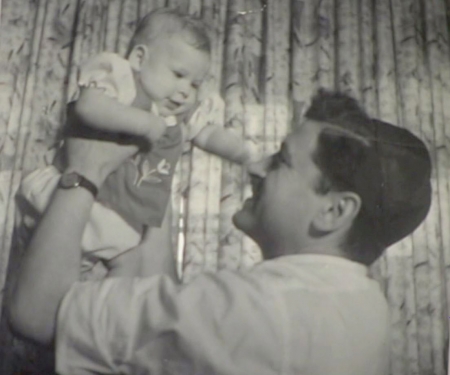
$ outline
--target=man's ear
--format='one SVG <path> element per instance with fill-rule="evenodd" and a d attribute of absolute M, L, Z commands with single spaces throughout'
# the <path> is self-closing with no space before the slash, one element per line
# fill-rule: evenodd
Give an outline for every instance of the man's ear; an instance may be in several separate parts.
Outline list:
<path fill-rule="evenodd" d="M 143 45 L 137 45 L 132 48 L 132 49 L 128 56 L 128 60 L 133 70 L 138 71 L 140 71 L 144 62 L 147 58 L 149 54 L 149 49 L 147 46 Z"/>
<path fill-rule="evenodd" d="M 339 229 L 350 225 L 358 214 L 361 208 L 361 199 L 356 193 L 350 192 L 330 192 L 325 200 L 325 204 L 323 208 L 315 218 L 313 224 L 316 230 L 325 233 L 333 232 Z"/>

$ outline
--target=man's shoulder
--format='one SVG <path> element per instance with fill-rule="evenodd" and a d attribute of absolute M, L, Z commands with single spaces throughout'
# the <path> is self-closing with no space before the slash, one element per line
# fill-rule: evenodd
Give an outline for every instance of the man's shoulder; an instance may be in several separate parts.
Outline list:
<path fill-rule="evenodd" d="M 387 302 L 377 282 L 369 278 L 366 267 L 348 260 L 325 256 L 287 256 L 271 261 L 263 262 L 252 271 L 253 276 L 261 280 L 266 287 L 271 289 L 271 293 L 278 296 L 279 319 L 283 321 L 287 334 L 286 338 L 290 352 L 290 357 L 293 365 L 300 363 L 310 363 L 314 366 L 323 366 L 327 373 L 329 368 L 336 368 L 337 373 L 349 373 L 337 370 L 336 365 L 348 369 L 342 364 L 348 362 L 351 369 L 367 358 L 371 358 L 376 366 L 383 361 L 384 348 L 388 346 L 389 312 Z M 321 363 L 324 351 L 330 344 L 345 361 L 326 356 Z M 310 357 L 302 357 L 298 351 L 299 346 L 307 348 Z M 348 353 L 353 353 L 359 358 L 352 363 L 352 356 Z M 365 339 L 364 345 L 360 344 Z"/>
<path fill-rule="evenodd" d="M 289 294 L 294 291 L 298 296 L 302 293 L 311 296 L 315 295 L 324 298 L 328 295 L 333 298 L 339 295 L 343 298 L 349 298 L 350 296 L 369 295 L 378 300 L 385 300 L 380 287 L 378 283 L 369 277 L 367 266 L 342 258 L 323 255 L 291 255 L 261 262 L 249 271 L 247 276 L 258 280 L 258 283 L 268 285 L 274 292 Z"/>

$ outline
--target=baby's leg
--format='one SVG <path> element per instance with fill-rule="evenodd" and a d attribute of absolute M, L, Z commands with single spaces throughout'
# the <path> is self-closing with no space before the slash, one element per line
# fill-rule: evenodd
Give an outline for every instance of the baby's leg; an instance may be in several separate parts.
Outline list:
<path fill-rule="evenodd" d="M 97 202 L 94 202 L 89 219 L 84 229 L 81 245 L 83 252 L 83 257 L 86 261 L 81 264 L 86 266 L 84 270 L 89 267 L 89 263 L 93 264 L 97 261 L 107 261 L 120 255 L 135 247 L 141 242 L 142 236 L 122 218 L 119 214 L 112 210 Z"/>
<path fill-rule="evenodd" d="M 147 277 L 163 274 L 170 276 L 173 280 L 178 281 L 175 258 L 172 241 L 171 232 L 172 210 L 171 205 L 169 201 L 164 220 L 160 228 L 149 228 L 146 233 L 142 242 L 139 246 L 139 249 L 142 253 L 142 276 Z"/>
<path fill-rule="evenodd" d="M 170 233 L 171 213 L 169 208 L 161 228 L 148 228 L 141 243 L 134 248 L 114 258 L 107 262 L 106 266 L 108 270 L 107 277 L 150 277 L 163 274 L 170 277 L 175 281 L 179 281 L 176 274 L 175 259 L 172 250 Z"/>

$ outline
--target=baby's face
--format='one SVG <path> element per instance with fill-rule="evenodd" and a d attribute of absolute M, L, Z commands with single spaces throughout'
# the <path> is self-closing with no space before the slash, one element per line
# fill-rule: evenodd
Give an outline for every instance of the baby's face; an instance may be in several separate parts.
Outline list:
<path fill-rule="evenodd" d="M 159 114 L 163 116 L 176 115 L 183 113 L 191 109 L 196 102 L 199 87 L 209 69 L 210 59 L 209 54 L 199 50 L 185 42 L 181 35 L 164 36 L 154 42 L 149 47 L 149 52 L 148 56 L 142 64 L 138 78 L 143 92 L 156 104 L 159 110 Z"/>

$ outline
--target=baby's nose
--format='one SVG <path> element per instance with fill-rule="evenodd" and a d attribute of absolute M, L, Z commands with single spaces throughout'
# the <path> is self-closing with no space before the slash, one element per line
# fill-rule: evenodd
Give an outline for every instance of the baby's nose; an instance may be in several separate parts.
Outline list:
<path fill-rule="evenodd" d="M 182 82 L 181 81 L 178 92 L 185 98 L 188 97 L 190 93 L 191 87 L 190 83 L 186 81 Z"/>

